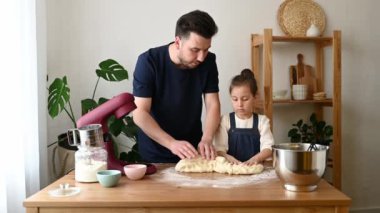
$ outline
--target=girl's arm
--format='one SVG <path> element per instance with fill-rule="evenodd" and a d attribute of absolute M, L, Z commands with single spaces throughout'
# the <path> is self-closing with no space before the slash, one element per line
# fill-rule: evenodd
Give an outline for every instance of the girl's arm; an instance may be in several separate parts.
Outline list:
<path fill-rule="evenodd" d="M 263 162 L 264 161 L 272 156 L 272 150 L 271 148 L 274 143 L 274 140 L 273 135 L 270 128 L 270 120 L 264 115 L 259 115 L 259 125 L 258 129 L 260 133 L 260 149 L 261 151 L 245 162 L 244 163 L 248 165 L 251 165 Z"/>

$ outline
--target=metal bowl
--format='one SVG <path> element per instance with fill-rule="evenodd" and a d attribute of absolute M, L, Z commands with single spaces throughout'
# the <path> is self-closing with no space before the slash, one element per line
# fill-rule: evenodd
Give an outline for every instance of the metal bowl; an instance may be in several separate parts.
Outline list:
<path fill-rule="evenodd" d="M 303 143 L 283 143 L 281 144 L 273 145 L 273 162 L 276 173 L 279 178 L 284 185 L 285 189 L 292 191 L 312 191 L 316 189 L 317 185 L 325 171 L 327 155 L 328 146 L 316 145 L 317 149 L 312 151 L 308 150 L 311 144 Z"/>

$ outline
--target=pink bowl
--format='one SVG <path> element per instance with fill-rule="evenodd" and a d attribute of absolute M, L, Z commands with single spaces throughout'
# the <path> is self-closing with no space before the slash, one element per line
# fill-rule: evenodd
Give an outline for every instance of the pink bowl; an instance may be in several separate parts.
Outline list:
<path fill-rule="evenodd" d="M 133 180 L 138 180 L 144 177 L 145 173 L 146 173 L 147 167 L 145 164 L 128 164 L 130 165 L 125 165 L 124 168 L 125 175 L 130 179 Z"/>

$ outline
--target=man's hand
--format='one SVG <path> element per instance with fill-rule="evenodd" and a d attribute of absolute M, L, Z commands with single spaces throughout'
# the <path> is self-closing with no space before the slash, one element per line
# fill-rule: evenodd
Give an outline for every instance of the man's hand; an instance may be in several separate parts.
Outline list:
<path fill-rule="evenodd" d="M 175 141 L 170 144 L 169 148 L 172 153 L 176 155 L 180 158 L 183 159 L 187 158 L 189 159 L 193 158 L 198 155 L 198 152 L 196 150 L 189 142 L 185 141 Z"/>
<path fill-rule="evenodd" d="M 218 93 L 205 93 L 204 96 L 204 100 L 206 111 L 205 125 L 202 137 L 198 145 L 198 149 L 203 159 L 211 160 L 215 159 L 216 155 L 216 152 L 213 145 L 212 144 L 213 137 L 215 133 L 215 132 L 219 126 L 220 120 L 220 104 L 219 97 Z"/>
<path fill-rule="evenodd" d="M 207 142 L 203 140 L 202 139 L 198 145 L 198 149 L 203 159 L 210 160 L 211 160 L 215 159 L 216 155 L 216 153 L 214 147 L 211 142 Z"/>

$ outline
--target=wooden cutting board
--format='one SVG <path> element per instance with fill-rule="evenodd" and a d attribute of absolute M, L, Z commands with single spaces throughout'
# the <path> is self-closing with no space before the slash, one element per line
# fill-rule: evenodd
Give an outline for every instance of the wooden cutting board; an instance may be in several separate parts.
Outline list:
<path fill-rule="evenodd" d="M 297 65 L 291 65 L 289 69 L 290 79 L 290 87 L 292 90 L 292 85 L 297 84 L 304 84 L 308 85 L 308 92 L 307 99 L 312 99 L 313 97 L 313 93 L 317 92 L 317 81 L 315 76 L 313 67 L 309 65 L 304 64 L 303 61 L 303 55 L 298 53 L 297 57 L 297 61 L 298 59 Z"/>
<path fill-rule="evenodd" d="M 313 97 L 313 93 L 317 92 L 316 79 L 313 72 L 312 67 L 307 65 L 304 70 L 304 76 L 299 79 L 300 84 L 304 84 L 308 85 L 308 92 L 307 99 L 312 99 Z"/>

